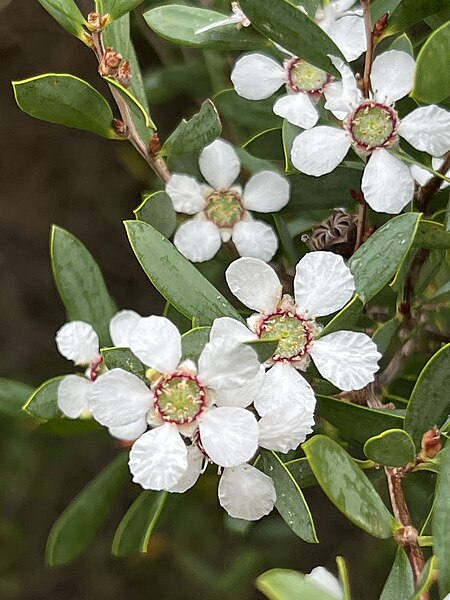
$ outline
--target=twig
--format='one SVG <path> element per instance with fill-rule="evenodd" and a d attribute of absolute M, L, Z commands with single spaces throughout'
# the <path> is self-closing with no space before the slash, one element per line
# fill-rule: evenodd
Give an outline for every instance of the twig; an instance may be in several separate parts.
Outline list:
<path fill-rule="evenodd" d="M 363 94 L 365 98 L 369 98 L 370 90 L 370 77 L 372 68 L 374 49 L 375 46 L 372 25 L 370 9 L 370 0 L 360 0 L 362 5 L 365 28 L 367 43 L 367 48 L 365 56 L 365 60 L 363 80 Z"/>
<path fill-rule="evenodd" d="M 433 196 L 438 192 L 443 181 L 441 178 L 435 175 L 423 186 L 419 190 L 416 195 L 418 203 L 421 205 L 421 208 L 425 214 L 428 208 L 428 205 Z M 442 166 L 437 170 L 440 174 L 445 176 L 447 172 L 450 168 L 450 152 L 446 158 Z"/>
<path fill-rule="evenodd" d="M 365 231 L 366 223 L 367 210 L 367 206 L 366 202 L 363 197 L 360 203 L 358 212 L 357 233 L 356 241 L 355 243 L 354 252 L 362 245 Z"/>

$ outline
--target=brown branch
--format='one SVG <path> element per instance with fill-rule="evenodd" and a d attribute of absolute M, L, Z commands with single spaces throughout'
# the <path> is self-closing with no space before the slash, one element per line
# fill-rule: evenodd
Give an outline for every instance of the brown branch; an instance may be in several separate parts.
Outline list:
<path fill-rule="evenodd" d="M 364 74 L 362 84 L 364 97 L 369 99 L 370 89 L 370 78 L 372 67 L 375 44 L 372 26 L 370 7 L 370 0 L 360 0 L 362 5 L 365 28 L 367 43 L 367 48 L 365 56 Z"/>
<path fill-rule="evenodd" d="M 421 207 L 424 213 L 427 213 L 428 205 L 433 196 L 439 191 L 443 180 L 439 176 L 435 175 L 423 186 L 419 189 L 416 195 L 417 200 Z M 445 176 L 447 172 L 450 168 L 450 152 L 446 158 L 442 166 L 437 170 L 440 174 Z"/>
<path fill-rule="evenodd" d="M 367 206 L 366 202 L 363 197 L 360 203 L 358 213 L 356 243 L 355 241 L 354 253 L 361 246 L 364 240 L 364 235 L 366 226 L 367 210 Z"/>

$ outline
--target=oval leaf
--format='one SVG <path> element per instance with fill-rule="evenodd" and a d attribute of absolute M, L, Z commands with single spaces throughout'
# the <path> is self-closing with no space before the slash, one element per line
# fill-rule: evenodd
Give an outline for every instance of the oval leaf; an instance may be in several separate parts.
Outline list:
<path fill-rule="evenodd" d="M 450 6 L 450 0 L 402 0 L 392 12 L 389 17 L 387 26 L 380 39 L 404 30 L 412 25 L 421 21 L 427 17 L 439 12 Z"/>
<path fill-rule="evenodd" d="M 163 191 L 159 191 L 145 197 L 139 207 L 133 210 L 137 220 L 146 222 L 153 226 L 154 228 L 167 238 L 171 236 L 175 230 L 176 226 L 176 214 L 172 202 L 167 193 Z"/>
<path fill-rule="evenodd" d="M 328 323 L 320 333 L 320 337 L 336 331 L 343 330 L 353 330 L 363 314 L 364 304 L 356 294 L 351 301 Z"/>
<path fill-rule="evenodd" d="M 259 362 L 263 363 L 270 358 L 271 358 L 277 349 L 279 344 L 280 338 L 276 338 L 272 339 L 255 339 L 244 343 L 254 349 L 257 354 Z"/>
<path fill-rule="evenodd" d="M 28 399 L 33 393 L 34 389 L 30 386 L 24 383 L 4 378 L 0 378 L 0 413 L 3 415 L 13 417 L 22 417 L 24 416 L 22 408 Z"/>
<path fill-rule="evenodd" d="M 439 454 L 441 464 L 437 482 L 434 510 L 432 516 L 432 533 L 434 540 L 434 552 L 439 562 L 439 586 L 442 597 L 450 593 L 450 513 L 449 509 L 450 487 L 450 445 L 447 441 L 446 447 Z"/>
<path fill-rule="evenodd" d="M 143 0 L 97 0 L 97 4 L 101 5 L 101 14 L 109 14 L 109 21 L 115 20 L 130 12 L 136 8 L 137 6 L 141 4 Z"/>
<path fill-rule="evenodd" d="M 450 95 L 450 73 L 448 67 L 448 57 L 450 54 L 450 21 L 448 21 L 432 33 L 428 38 L 422 47 L 417 58 L 413 90 L 410 94 L 417 100 L 428 104 L 440 102 Z"/>
<path fill-rule="evenodd" d="M 414 246 L 422 248 L 433 249 L 450 249 L 450 232 L 445 230 L 442 224 L 436 222 L 423 220 L 419 225 L 416 236 L 414 240 Z"/>
<path fill-rule="evenodd" d="M 87 39 L 85 30 L 83 26 L 87 25 L 86 21 L 76 4 L 73 0 L 38 0 L 45 10 L 61 25 L 70 33 L 84 42 L 87 43 Z"/>
<path fill-rule="evenodd" d="M 392 567 L 384 586 L 379 600 L 397 600 L 403 596 L 409 598 L 413 595 L 414 589 L 414 582 L 412 570 L 407 556 L 405 551 L 402 547 L 398 547 L 395 559 Z"/>
<path fill-rule="evenodd" d="M 291 199 L 289 204 L 286 209 L 286 213 L 291 209 L 295 209 L 296 216 L 301 211 L 311 210 L 313 204 L 314 210 L 325 209 L 333 209 L 337 206 L 347 207 L 355 203 L 351 196 L 350 189 L 360 189 L 362 172 L 352 168 L 338 167 L 336 170 L 321 177 L 317 177 L 300 174 L 290 175 L 288 178 L 291 184 Z"/>
<path fill-rule="evenodd" d="M 107 369 L 111 370 L 115 368 L 120 368 L 130 372 L 140 378 L 144 378 L 145 374 L 145 368 L 141 361 L 133 354 L 129 348 L 113 347 L 108 348 L 104 348 L 100 351 Z"/>
<path fill-rule="evenodd" d="M 367 440 L 364 446 L 364 452 L 367 457 L 375 463 L 391 467 L 400 467 L 410 463 L 414 463 L 416 456 L 414 442 L 406 431 L 398 429 L 390 429 L 382 433 Z"/>
<path fill-rule="evenodd" d="M 197 327 L 189 331 L 182 335 L 182 359 L 184 360 L 189 359 L 195 362 L 197 362 L 207 342 L 208 344 L 211 328 L 209 327 Z"/>
<path fill-rule="evenodd" d="M 256 581 L 256 586 L 265 596 L 271 600 L 311 600 L 336 600 L 335 596 L 331 595 L 322 588 L 318 587 L 312 582 L 305 579 L 304 575 L 295 571 L 284 569 L 273 569 L 258 577 Z"/>
<path fill-rule="evenodd" d="M 27 413 L 34 417 L 45 421 L 55 419 L 61 416 L 58 406 L 57 401 L 58 388 L 60 383 L 64 376 L 59 376 L 46 381 L 33 392 L 25 404 L 23 408 Z"/>

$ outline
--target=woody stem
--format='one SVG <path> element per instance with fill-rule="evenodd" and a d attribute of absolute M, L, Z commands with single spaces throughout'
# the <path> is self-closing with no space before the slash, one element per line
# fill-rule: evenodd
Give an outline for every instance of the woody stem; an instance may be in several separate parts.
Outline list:
<path fill-rule="evenodd" d="M 365 56 L 365 60 L 363 80 L 363 94 L 365 98 L 369 98 L 370 88 L 370 78 L 373 60 L 375 44 L 372 26 L 370 7 L 370 0 L 360 0 L 362 5 L 365 28 L 367 43 L 367 50 Z"/>

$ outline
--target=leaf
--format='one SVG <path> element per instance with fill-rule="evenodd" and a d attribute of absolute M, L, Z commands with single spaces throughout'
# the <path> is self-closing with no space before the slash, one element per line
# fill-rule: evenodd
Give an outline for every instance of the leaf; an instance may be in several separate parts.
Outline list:
<path fill-rule="evenodd" d="M 144 378 L 145 374 L 145 368 L 141 361 L 135 356 L 129 348 L 115 347 L 101 348 L 101 354 L 104 360 L 106 367 L 110 370 L 118 368 L 128 371 L 140 378 Z"/>
<path fill-rule="evenodd" d="M 375 331 L 372 337 L 372 340 L 377 346 L 378 351 L 382 354 L 384 354 L 389 346 L 392 339 L 396 334 L 401 324 L 397 317 L 395 317 L 379 326 Z"/>
<path fill-rule="evenodd" d="M 302 488 L 310 487 L 314 485 L 317 485 L 317 481 L 314 475 L 307 459 L 305 458 L 299 458 L 288 462 L 284 463 L 299 487 Z"/>
<path fill-rule="evenodd" d="M 389 429 L 378 435 L 368 439 L 364 445 L 364 452 L 367 457 L 375 463 L 391 467 L 400 467 L 415 462 L 416 454 L 414 442 L 406 431 L 399 429 Z"/>
<path fill-rule="evenodd" d="M 3 416 L 14 417 L 24 417 L 22 407 L 34 391 L 33 387 L 21 382 L 10 379 L 0 378 L 0 412 Z"/>
<path fill-rule="evenodd" d="M 92 132 L 109 139 L 122 139 L 112 128 L 113 114 L 110 106 L 104 97 L 88 83 L 72 75 L 66 74 L 44 74 L 24 80 L 12 82 L 16 101 L 21 110 L 34 117 L 45 121 Z"/>
<path fill-rule="evenodd" d="M 448 67 L 448 57 L 450 53 L 450 20 L 434 31 L 428 38 L 422 47 L 417 58 L 413 88 L 411 95 L 420 102 L 431 104 L 440 102 L 450 95 L 450 73 Z"/>
<path fill-rule="evenodd" d="M 339 49 L 323 30 L 311 19 L 299 9 L 286 0 L 241 0 L 240 6 L 255 28 L 269 38 L 297 56 L 317 67 L 336 75 L 336 71 L 332 65 L 328 55 L 339 57 L 345 60 Z"/>
<path fill-rule="evenodd" d="M 145 196 L 141 204 L 133 211 L 137 220 L 147 222 L 168 239 L 174 233 L 176 226 L 176 213 L 171 200 L 167 193 L 163 191 L 159 191 Z"/>
<path fill-rule="evenodd" d="M 271 45 L 252 28 L 244 28 L 240 30 L 234 25 L 219 27 L 200 34 L 195 33 L 200 28 L 222 20 L 230 16 L 208 10 L 181 5 L 159 6 L 143 14 L 144 18 L 150 28 L 160 36 L 174 43 L 199 48 L 210 48 L 216 50 L 253 50 L 270 46 Z"/>
<path fill-rule="evenodd" d="M 219 116 L 215 107 L 211 100 L 206 100 L 202 105 L 200 111 L 187 121 L 183 119 L 176 129 L 166 140 L 161 150 L 160 154 L 164 156 L 185 154 L 199 150 L 210 144 L 220 135 L 222 128 Z"/>
<path fill-rule="evenodd" d="M 422 220 L 419 225 L 417 231 L 414 241 L 414 246 L 421 248 L 436 249 L 450 249 L 450 232 L 446 231 L 442 224 L 432 221 Z"/>
<path fill-rule="evenodd" d="M 412 25 L 421 21 L 427 17 L 436 13 L 450 6 L 450 0 L 402 0 L 392 12 L 389 17 L 387 26 L 382 35 L 381 39 L 404 30 Z"/>
<path fill-rule="evenodd" d="M 270 359 L 277 349 L 280 338 L 266 339 L 258 339 L 249 341 L 244 343 L 254 349 L 257 354 L 259 362 L 262 363 Z"/>
<path fill-rule="evenodd" d="M 196 316 L 200 325 L 210 325 L 215 318 L 222 316 L 228 316 L 242 321 L 240 315 L 209 281 L 205 279 L 193 265 L 175 249 L 173 245 L 150 225 L 139 221 L 125 221 L 125 225 L 132 248 L 143 269 L 153 284 L 166 299 L 180 312 L 191 319 Z"/>
<path fill-rule="evenodd" d="M 368 533 L 379 538 L 390 538 L 395 523 L 394 519 L 365 475 L 348 454 L 335 442 L 326 436 L 316 435 L 302 445 L 304 451 L 316 478 L 325 493 L 332 502 L 348 519 Z"/>
<path fill-rule="evenodd" d="M 167 499 L 168 493 L 163 491 L 159 492 L 145 491 L 140 494 L 127 511 L 121 521 L 115 533 L 112 545 L 111 555 L 121 557 L 128 556 L 134 553 L 146 553 L 148 549 L 149 540 L 158 521 Z"/>
<path fill-rule="evenodd" d="M 119 490 L 130 477 L 127 464 L 128 454 L 123 453 L 118 456 L 95 478 L 79 493 L 59 517 L 53 526 L 48 539 L 46 549 L 46 563 L 50 566 L 64 565 L 75 559 L 92 541 L 115 504 Z"/>
<path fill-rule="evenodd" d="M 445 422 L 450 412 L 450 343 L 440 349 L 427 363 L 421 372 L 412 391 L 406 412 L 404 427 L 414 440 L 416 447 L 420 446 L 422 435 L 434 426 L 441 427 Z"/>
<path fill-rule="evenodd" d="M 405 32 L 396 38 L 392 43 L 389 48 L 389 50 L 396 50 L 405 52 L 414 58 L 414 52 L 412 44 L 410 39 Z"/>
<path fill-rule="evenodd" d="M 360 190 L 361 171 L 342 167 L 339 167 L 331 173 L 320 177 L 315 177 L 302 174 L 289 175 L 288 179 L 291 184 L 291 200 L 286 210 L 295 209 L 296 212 L 307 210 L 311 210 L 313 204 L 314 210 L 325 209 L 333 209 L 338 206 L 341 207 L 347 207 L 355 203 L 350 193 L 351 189 Z"/>
<path fill-rule="evenodd" d="M 87 44 L 86 32 L 83 26 L 87 25 L 86 21 L 76 4 L 73 0 L 38 0 L 44 9 L 61 25 L 70 33 L 82 41 Z"/>
<path fill-rule="evenodd" d="M 261 455 L 263 459 L 264 472 L 272 478 L 275 487 L 277 498 L 275 506 L 283 519 L 291 530 L 302 539 L 310 543 L 318 543 L 317 537 L 313 520 L 308 506 L 301 490 L 288 469 L 275 452 L 262 450 Z"/>
<path fill-rule="evenodd" d="M 256 587 L 271 600 L 311 600 L 336 600 L 336 597 L 330 594 L 320 587 L 318 587 L 312 582 L 306 579 L 303 574 L 292 570 L 284 569 L 273 569 L 259 576 L 256 581 Z"/>
<path fill-rule="evenodd" d="M 68 320 L 80 320 L 90 323 L 99 336 L 101 346 L 110 345 L 109 323 L 117 309 L 109 294 L 99 267 L 85 246 L 75 237 L 74 235 L 54 224 L 51 231 L 50 250 L 53 274 L 59 294 L 66 308 Z"/>
<path fill-rule="evenodd" d="M 279 117 L 273 113 L 273 98 L 253 101 L 241 97 L 232 89 L 220 91 L 214 98 L 214 102 L 220 112 L 226 119 L 238 124 L 257 133 L 264 129 L 279 127 L 281 121 Z"/>
<path fill-rule="evenodd" d="M 243 148 L 253 156 L 262 159 L 273 161 L 282 161 L 284 157 L 284 154 L 282 142 L 282 130 L 280 126 L 274 128 L 262 131 L 253 136 L 243 144 Z"/>
<path fill-rule="evenodd" d="M 437 579 L 438 573 L 436 566 L 437 560 L 434 554 L 426 563 L 421 575 L 420 579 L 415 589 L 415 593 L 412 600 L 423 600 L 423 594 L 429 590 Z"/>
<path fill-rule="evenodd" d="M 358 295 L 355 295 L 351 301 L 328 323 L 320 333 L 321 337 L 333 332 L 341 330 L 353 330 L 355 326 L 361 318 L 363 312 L 364 306 Z"/>
<path fill-rule="evenodd" d="M 351 600 L 350 585 L 348 570 L 344 557 L 338 556 L 336 558 L 336 562 L 338 569 L 339 575 L 339 579 L 344 593 L 343 596 L 343 600 Z"/>
<path fill-rule="evenodd" d="M 57 418 L 40 424 L 39 431 L 49 434 L 64 437 L 85 435 L 92 433 L 97 433 L 101 432 L 106 435 L 106 430 L 92 418 L 88 417 L 89 418 L 68 419 L 70 418 Z"/>
<path fill-rule="evenodd" d="M 31 416 L 45 421 L 55 419 L 61 416 L 57 403 L 58 388 L 61 381 L 65 376 L 59 376 L 46 381 L 37 388 L 31 395 L 22 408 Z"/>
<path fill-rule="evenodd" d="M 414 582 L 412 570 L 408 558 L 404 549 L 399 545 L 393 565 L 384 586 L 379 600 L 399 600 L 402 594 L 406 598 L 410 598 L 414 591 Z"/>
<path fill-rule="evenodd" d="M 390 220 L 374 233 L 352 256 L 348 264 L 355 279 L 356 290 L 363 301 L 367 302 L 377 294 L 389 281 L 398 269 L 409 251 L 418 227 L 420 217 L 420 213 L 408 213 L 397 216 Z"/>
<path fill-rule="evenodd" d="M 197 363 L 198 360 L 206 344 L 209 340 L 211 329 L 210 327 L 196 327 L 187 332 L 182 335 L 182 359 L 184 360 L 189 359 Z"/>
<path fill-rule="evenodd" d="M 116 88 L 127 103 L 130 110 L 133 121 L 144 142 L 147 142 L 153 134 L 156 129 L 156 126 L 149 115 L 148 111 L 134 95 L 130 90 L 126 88 L 113 78 L 107 77 L 103 78 L 111 85 Z"/>
<path fill-rule="evenodd" d="M 104 6 L 103 10 L 107 12 L 110 18 L 108 22 L 119 18 L 135 9 L 139 5 L 141 4 L 143 0 L 100 0 Z M 101 13 L 105 15 L 105 12 Z"/>
<path fill-rule="evenodd" d="M 280 242 L 285 257 L 288 263 L 293 267 L 296 265 L 300 258 L 300 253 L 294 242 L 286 222 L 280 214 L 272 214 Z"/>
<path fill-rule="evenodd" d="M 442 598 L 450 593 L 450 513 L 449 508 L 450 486 L 450 445 L 447 441 L 446 447 L 439 454 L 441 464 L 436 486 L 435 504 L 432 516 L 432 533 L 434 540 L 434 552 L 439 562 L 439 587 Z"/>

